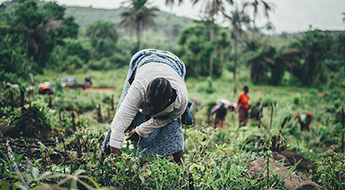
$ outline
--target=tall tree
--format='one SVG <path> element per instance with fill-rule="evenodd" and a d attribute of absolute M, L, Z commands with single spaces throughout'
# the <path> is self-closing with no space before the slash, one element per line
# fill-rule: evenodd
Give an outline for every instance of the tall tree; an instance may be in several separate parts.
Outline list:
<path fill-rule="evenodd" d="M 225 15 L 225 10 L 226 2 L 230 4 L 231 5 L 233 4 L 233 0 L 207 0 L 206 3 L 205 12 L 204 12 L 211 23 L 210 38 L 212 44 L 216 37 L 215 32 L 215 28 L 216 28 L 215 24 L 216 16 L 220 15 Z M 213 56 L 210 57 L 209 65 L 210 63 L 209 70 L 209 74 L 212 78 L 213 72 Z M 198 3 L 200 1 L 198 0 L 192 0 L 193 4 L 194 5 Z M 213 51 L 212 54 L 210 55 L 213 55 Z"/>
<path fill-rule="evenodd" d="M 64 14 L 65 8 L 64 8 L 53 2 L 44 3 L 39 5 L 36 0 L 22 0 L 19 4 L 15 9 L 13 22 L 11 22 L 7 28 L 8 31 L 17 33 L 20 35 L 20 39 L 25 45 L 26 49 L 27 61 L 32 58 L 38 65 L 37 69 L 40 73 L 48 61 L 50 54 L 56 44 L 63 44 L 63 38 L 68 37 L 75 37 L 79 26 L 73 22 L 73 19 L 65 23 L 69 25 L 64 25 Z M 74 31 L 68 34 L 67 35 L 66 31 Z M 69 30 L 62 30 L 65 28 L 69 28 Z"/>
<path fill-rule="evenodd" d="M 300 60 L 294 64 L 294 69 L 293 67 L 292 74 L 297 78 L 298 78 L 303 85 L 315 85 L 318 83 L 323 71 L 323 67 L 322 63 L 325 58 L 331 53 L 333 46 L 334 42 L 334 38 L 330 33 L 326 31 L 316 30 L 312 30 L 305 33 L 303 38 L 292 44 L 291 47 L 300 55 Z"/>
<path fill-rule="evenodd" d="M 292 72 L 294 65 L 300 60 L 298 52 L 292 49 L 288 48 L 288 46 L 284 46 L 279 49 L 275 48 L 272 49 L 272 50 L 274 54 L 272 58 L 273 60 L 273 64 L 269 64 L 270 72 L 270 77 L 268 82 L 273 85 L 279 85 L 281 82 L 283 77 L 286 70 Z"/>
<path fill-rule="evenodd" d="M 28 73 L 31 72 L 31 63 L 27 63 L 25 60 L 26 56 L 25 52 L 25 48 L 15 40 L 18 39 L 18 34 L 7 34 L 2 30 L 0 30 L 0 83 L 10 82 L 13 83 L 18 83 L 18 81 L 20 85 L 22 79 L 28 79 Z"/>
<path fill-rule="evenodd" d="M 218 38 L 217 37 L 215 41 L 216 43 L 216 50 L 217 48 L 216 54 L 217 52 L 216 56 L 220 63 L 220 69 L 222 70 L 224 67 L 226 61 L 229 61 L 228 56 L 229 58 L 229 54 L 231 47 L 231 40 L 228 34 L 228 33 L 227 29 L 221 29 L 219 33 Z"/>
<path fill-rule="evenodd" d="M 175 0 L 165 0 L 165 4 L 168 6 L 172 7 L 175 3 Z M 178 5 L 181 5 L 183 2 L 183 0 L 176 0 L 178 1 Z"/>
<path fill-rule="evenodd" d="M 344 60 L 345 58 L 345 32 L 343 32 L 338 35 L 338 40 L 336 41 L 337 51 L 339 54 L 340 58 Z"/>
<path fill-rule="evenodd" d="M 181 54 L 180 52 L 181 57 L 184 61 L 186 63 L 186 67 L 189 72 L 187 77 L 192 77 L 207 76 L 209 75 L 209 64 L 208 60 L 214 47 L 211 43 L 209 39 L 209 34 L 204 23 L 198 24 L 190 26 L 186 28 L 180 33 L 179 37 L 178 42 L 182 47 Z"/>
<path fill-rule="evenodd" d="M 263 0 L 249 0 L 251 1 L 244 2 L 243 7 L 245 10 L 247 7 L 251 7 L 253 10 L 253 21 L 252 19 L 253 25 L 252 32 L 253 32 L 252 36 L 252 40 L 254 40 L 254 36 L 257 31 L 256 20 L 257 17 L 259 13 L 259 9 L 262 5 L 263 8 L 263 11 L 264 15 L 268 20 L 269 16 L 269 12 L 275 10 L 273 9 L 275 5 L 271 3 L 269 3 Z"/>
<path fill-rule="evenodd" d="M 260 83 L 264 83 L 267 82 L 268 78 L 269 66 L 270 64 L 274 64 L 273 57 L 275 53 L 275 51 L 273 47 L 269 46 L 266 45 L 263 41 L 259 43 L 258 41 L 246 40 L 245 39 L 244 43 L 246 47 L 245 48 L 246 53 L 243 57 L 246 63 L 249 65 L 250 69 L 250 77 L 252 82 L 256 84 Z"/>
<path fill-rule="evenodd" d="M 137 36 L 137 46 L 138 50 L 142 49 L 142 33 L 145 26 L 153 25 L 154 23 L 153 19 L 156 15 L 156 12 L 160 10 L 156 7 L 149 7 L 149 1 L 147 0 L 129 0 L 124 3 L 128 5 L 124 7 L 124 11 L 119 14 L 122 18 L 121 23 L 122 25 L 131 27 L 131 28 L 136 30 Z"/>
<path fill-rule="evenodd" d="M 243 10 L 243 8 L 241 12 L 239 9 L 237 5 L 235 5 L 235 8 L 232 12 L 231 10 L 231 15 L 226 17 L 230 20 L 231 35 L 232 41 L 234 48 L 234 54 L 233 61 L 234 59 L 233 76 L 233 91 L 234 95 L 236 95 L 237 87 L 237 82 L 236 78 L 237 74 L 237 70 L 238 50 L 238 43 L 239 39 L 244 33 L 243 26 L 249 23 L 250 22 L 250 18 L 249 17 Z"/>
<path fill-rule="evenodd" d="M 107 21 L 99 20 L 92 23 L 87 30 L 87 31 L 86 35 L 91 38 L 109 38 L 115 43 L 117 42 L 118 38 L 119 37 L 116 29 L 115 24 L 110 21 Z"/>
<path fill-rule="evenodd" d="M 86 35 L 90 38 L 91 44 L 94 51 L 93 56 L 96 59 L 98 59 L 112 55 L 119 37 L 115 24 L 110 21 L 105 21 L 99 20 L 94 22 L 88 27 Z"/>

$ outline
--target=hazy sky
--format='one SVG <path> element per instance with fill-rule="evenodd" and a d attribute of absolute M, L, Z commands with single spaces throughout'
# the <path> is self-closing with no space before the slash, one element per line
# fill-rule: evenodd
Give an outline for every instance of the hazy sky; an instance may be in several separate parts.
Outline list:
<path fill-rule="evenodd" d="M 275 11 L 270 13 L 270 20 L 274 25 L 276 29 L 275 32 L 279 33 L 283 31 L 288 32 L 295 32 L 308 30 L 310 25 L 315 29 L 316 28 L 324 30 L 345 30 L 345 23 L 342 21 L 345 16 L 341 14 L 345 11 L 345 0 L 266 0 L 266 2 L 270 2 L 275 4 Z M 152 5 L 158 6 L 161 10 L 173 13 L 179 16 L 184 16 L 199 19 L 199 11 L 206 6 L 202 3 L 207 0 L 200 0 L 198 4 L 193 7 L 189 0 L 184 0 L 184 2 L 181 6 L 168 7 L 164 4 L 165 0 L 151 0 Z M 54 0 L 59 4 L 73 6 L 71 5 L 84 6 L 91 6 L 95 8 L 108 8 L 106 9 L 118 8 L 124 0 Z M 261 15 L 258 19 L 258 24 L 266 23 L 266 19 Z M 236 2 L 240 3 L 245 0 L 233 0 Z M 224 20 L 219 20 L 220 25 Z M 0 0 L 0 3 L 4 2 L 6 0 Z M 176 3 L 178 0 L 175 0 Z M 44 0 L 49 1 L 51 0 Z"/>

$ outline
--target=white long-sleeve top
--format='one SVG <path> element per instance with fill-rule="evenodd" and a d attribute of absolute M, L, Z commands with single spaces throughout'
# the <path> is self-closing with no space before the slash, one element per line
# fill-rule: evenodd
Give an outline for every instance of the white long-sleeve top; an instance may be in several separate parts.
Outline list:
<path fill-rule="evenodd" d="M 138 112 L 139 111 L 144 114 L 151 115 L 151 119 L 136 127 L 136 131 L 140 137 L 147 137 L 156 129 L 164 126 L 180 117 L 184 112 L 188 103 L 188 95 L 187 88 L 184 81 L 172 67 L 164 63 L 160 63 L 152 62 L 153 63 L 148 63 L 138 68 L 135 78 L 128 91 L 120 107 L 119 107 L 111 124 L 111 131 L 110 146 L 121 149 L 124 138 L 124 134 Z M 162 111 L 158 113 L 151 113 L 151 109 L 146 105 L 145 96 L 148 84 L 157 77 L 164 77 L 169 81 L 173 89 L 175 89 L 177 96 L 174 102 Z"/>

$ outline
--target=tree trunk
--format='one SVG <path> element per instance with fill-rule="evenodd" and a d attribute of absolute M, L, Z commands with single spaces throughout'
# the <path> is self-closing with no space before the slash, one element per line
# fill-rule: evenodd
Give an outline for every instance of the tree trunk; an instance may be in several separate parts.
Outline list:
<path fill-rule="evenodd" d="M 212 44 L 214 40 L 215 30 L 215 23 L 214 14 L 212 14 L 211 17 L 211 24 L 210 39 L 211 44 Z M 210 55 L 210 61 L 209 70 L 210 68 L 209 74 L 212 79 L 213 75 L 213 55 L 214 51 L 212 51 Z M 214 3 L 212 3 L 213 9 L 215 8 L 214 5 Z"/>
<path fill-rule="evenodd" d="M 345 131 L 344 133 L 345 127 L 345 121 L 344 108 L 341 108 L 341 123 L 343 126 L 343 133 L 341 137 L 341 153 L 344 153 L 344 135 Z"/>
<path fill-rule="evenodd" d="M 11 88 L 9 91 L 10 102 L 11 106 L 11 110 L 13 113 L 14 110 L 14 106 L 13 93 Z"/>
<path fill-rule="evenodd" d="M 21 87 L 20 90 L 20 106 L 22 109 L 23 111 L 24 105 L 25 101 L 24 103 L 25 96 L 24 91 Z"/>
<path fill-rule="evenodd" d="M 236 97 L 237 89 L 236 71 L 237 69 L 237 48 L 238 42 L 236 37 L 235 36 L 234 43 L 234 61 L 233 76 L 233 92 L 235 97 Z"/>
<path fill-rule="evenodd" d="M 28 63 L 30 59 L 28 54 L 29 50 L 28 41 L 26 38 L 26 44 L 25 42 L 26 48 L 26 59 L 25 57 L 26 63 Z"/>
<path fill-rule="evenodd" d="M 138 25 L 138 47 L 140 51 L 142 48 L 142 32 L 143 34 L 142 29 L 142 22 L 140 21 Z"/>
<path fill-rule="evenodd" d="M 256 22 L 255 21 L 256 15 L 254 12 L 253 17 L 253 24 L 252 37 L 253 42 L 254 41 L 256 30 Z"/>
<path fill-rule="evenodd" d="M 137 25 L 137 45 L 138 51 L 141 50 L 141 33 L 140 35 L 141 31 L 140 26 L 141 26 L 141 22 L 140 21 Z"/>
<path fill-rule="evenodd" d="M 212 51 L 210 55 L 209 70 L 209 74 L 211 78 L 213 75 L 213 55 L 214 51 Z M 210 34 L 210 42 L 213 43 L 214 39 L 214 34 L 215 33 L 214 29 L 215 31 L 214 26 L 214 20 L 212 17 L 212 22 Z"/>
<path fill-rule="evenodd" d="M 112 95 L 111 98 L 111 110 L 114 111 L 114 95 Z"/>
<path fill-rule="evenodd" d="M 224 52 L 223 47 L 224 46 L 220 46 L 218 50 L 217 51 L 220 63 L 220 66 L 223 71 L 224 68 L 224 64 L 225 66 L 224 61 L 224 55 L 223 50 Z"/>

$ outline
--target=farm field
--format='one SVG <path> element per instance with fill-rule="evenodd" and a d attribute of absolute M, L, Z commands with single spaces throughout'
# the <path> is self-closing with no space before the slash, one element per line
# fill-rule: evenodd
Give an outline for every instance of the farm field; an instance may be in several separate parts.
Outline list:
<path fill-rule="evenodd" d="M 250 102 L 253 106 L 251 113 L 253 117 L 257 112 L 256 102 L 262 103 L 263 107 L 260 122 L 253 118 L 243 127 L 238 127 L 238 114 L 233 112 L 228 113 L 225 127 L 214 129 L 210 111 L 222 99 L 237 102 L 237 94 L 233 94 L 231 73 L 225 70 L 221 78 L 214 80 L 208 78 L 186 79 L 190 100 L 193 96 L 201 102 L 201 106 L 191 105 L 195 123 L 191 126 L 184 126 L 185 140 L 185 155 L 183 164 L 177 165 L 169 157 L 143 159 L 134 149 L 130 142 L 124 142 L 121 158 L 103 154 L 100 148 L 114 115 L 118 99 L 121 93 L 126 74 L 126 67 L 118 70 L 86 73 L 80 71 L 71 74 L 81 81 L 86 76 L 92 75 L 93 88 L 102 90 L 63 89 L 58 83 L 54 86 L 55 94 L 51 96 L 25 93 L 25 100 L 21 103 L 20 89 L 9 89 L 0 92 L 1 112 L 0 128 L 2 132 L 1 137 L 1 148 L 0 184 L 2 189 L 16 188 L 23 189 L 31 188 L 36 189 L 181 189 L 287 189 L 303 188 L 303 183 L 328 189 L 343 189 L 345 185 L 345 167 L 343 150 L 344 142 L 344 119 L 342 98 L 345 94 L 345 89 L 324 87 L 314 88 L 284 86 L 254 85 L 245 77 L 246 73 L 240 73 L 238 94 L 244 85 L 249 85 Z M 300 130 L 301 124 L 294 118 L 298 113 L 302 118 L 305 111 L 313 114 L 309 130 Z M 65 73 L 58 74 L 48 70 L 42 75 L 35 76 L 38 82 L 56 80 Z M 285 161 L 278 159 L 285 154 Z"/>
<path fill-rule="evenodd" d="M 86 1 L 73 2 L 28 0 L 0 0 L 0 190 L 33 189 L 113 189 L 117 190 L 138 189 L 182 189 L 197 190 L 239 189 L 243 190 L 270 189 L 294 190 L 309 189 L 345 189 L 345 113 L 345 32 L 343 26 L 345 19 L 345 11 L 340 9 L 341 1 L 328 3 L 303 1 L 288 4 L 277 1 L 262 0 L 206 1 L 178 1 L 179 11 L 189 4 L 194 4 L 186 13 L 199 12 L 198 19 L 180 16 L 174 11 L 177 1 L 166 0 L 164 7 L 153 5 L 159 1 L 139 0 L 109 1 L 104 8 L 93 7 L 95 1 L 84 7 L 78 4 Z M 125 138 L 142 140 L 137 144 L 146 144 L 149 149 L 145 151 L 135 149 L 134 141 L 126 140 L 121 146 L 122 132 L 111 134 L 111 155 L 100 149 L 114 117 L 121 94 L 128 90 L 124 85 L 131 59 L 130 69 L 141 78 L 128 92 L 127 98 L 114 120 L 114 132 L 148 118 L 141 115 L 132 120 L 138 110 L 148 114 L 154 118 L 135 130 L 126 131 Z M 182 81 L 162 65 L 153 65 L 153 62 L 179 63 L 173 67 L 181 77 L 185 73 L 189 99 L 193 103 L 190 108 L 194 124 L 180 127 L 178 121 L 187 121 L 185 106 L 185 89 Z M 164 152 L 173 156 L 151 155 L 152 149 L 165 147 Z M 249 111 L 249 121 L 240 127 L 238 119 Z M 226 109 L 222 105 L 229 106 L 225 121 L 217 114 Z M 239 93 L 248 91 L 249 86 L 250 105 L 247 110 L 246 96 Z M 152 132 L 155 127 L 163 125 L 166 121 L 170 122 L 168 126 Z M 147 70 L 135 68 L 147 63 Z M 159 77 L 167 78 L 176 89 L 172 89 L 167 81 Z M 121 7 L 111 7 L 113 3 L 121 3 Z M 143 137 L 147 134 L 149 138 L 139 138 L 137 134 Z M 141 85 L 152 81 L 151 85 Z M 182 118 L 176 122 L 177 115 Z M 184 159 L 178 163 L 182 154 Z"/>

